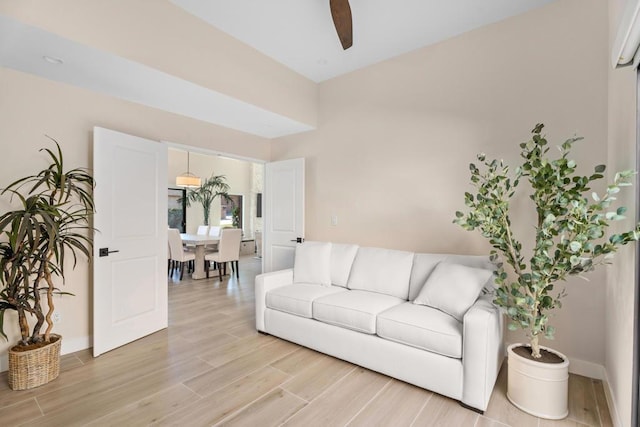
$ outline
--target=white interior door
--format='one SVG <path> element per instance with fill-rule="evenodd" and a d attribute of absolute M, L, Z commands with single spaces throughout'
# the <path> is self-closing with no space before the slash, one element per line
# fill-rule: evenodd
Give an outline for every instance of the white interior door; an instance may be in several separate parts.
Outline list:
<path fill-rule="evenodd" d="M 263 240 L 264 251 L 263 260 L 263 272 L 270 272 L 292 267 L 294 259 L 296 240 L 304 238 L 304 198 L 305 178 L 304 158 L 267 163 L 265 170 L 265 222 Z"/>
<path fill-rule="evenodd" d="M 95 127 L 94 132 L 94 176 L 96 184 L 94 195 L 96 204 L 93 267 L 94 278 L 93 329 L 93 352 L 95 356 L 167 327 L 168 319 L 166 264 L 167 260 L 167 196 L 166 192 L 167 160 L 167 148 L 164 144 L 106 129 Z"/>

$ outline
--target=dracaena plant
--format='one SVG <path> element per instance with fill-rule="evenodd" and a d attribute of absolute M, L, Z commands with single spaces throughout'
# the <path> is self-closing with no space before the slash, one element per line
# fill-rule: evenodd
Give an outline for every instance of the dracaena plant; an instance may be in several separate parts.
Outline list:
<path fill-rule="evenodd" d="M 84 169 L 78 168 L 65 171 L 61 147 L 53 140 L 56 150 L 43 149 L 51 161 L 48 167 L 35 174 L 16 180 L 1 191 L 0 195 L 9 195 L 16 208 L 0 215 L 0 333 L 5 339 L 4 320 L 7 310 L 17 310 L 21 339 L 18 345 L 27 345 L 43 341 L 50 341 L 50 335 L 53 325 L 54 295 L 64 293 L 55 286 L 54 277 L 58 276 L 64 279 L 66 258 L 70 256 L 74 268 L 79 254 L 89 259 L 92 247 L 90 217 L 94 210 L 92 190 L 94 185 L 93 179 Z M 35 316 L 35 324 L 30 331 L 27 315 Z M 46 311 L 43 306 L 43 295 L 47 300 Z M 46 322 L 45 332 L 40 332 Z"/>
<path fill-rule="evenodd" d="M 566 294 L 564 289 L 554 289 L 558 283 L 573 275 L 580 276 L 601 264 L 608 263 L 619 246 L 638 240 L 640 236 L 640 225 L 632 230 L 618 234 L 607 234 L 610 223 L 624 219 L 625 207 L 614 207 L 616 196 L 623 186 L 630 186 L 634 171 L 617 172 L 612 183 L 599 193 L 591 188 L 593 183 L 604 178 L 605 165 L 595 166 L 593 174 L 586 175 L 578 174 L 576 162 L 569 157 L 573 144 L 580 141 L 581 137 L 570 138 L 559 146 L 560 156 L 550 159 L 547 139 L 541 134 L 544 125 L 538 123 L 532 132 L 532 139 L 520 145 L 522 162 L 512 171 L 502 160 L 488 160 L 483 153 L 476 156 L 481 165 L 470 164 L 471 183 L 476 189 L 475 194 L 465 192 L 466 213 L 458 211 L 454 221 L 468 231 L 477 230 L 492 244 L 491 257 L 496 266 L 494 303 L 503 308 L 510 320 L 508 329 L 524 328 L 530 341 L 533 358 L 540 358 L 539 336 L 553 339 L 555 329 L 549 323 L 550 311 L 561 307 L 561 300 Z M 527 258 L 523 252 L 521 241 L 514 234 L 512 224 L 512 202 L 517 190 L 521 189 L 523 181 L 529 182 L 530 199 L 534 202 L 537 220 L 533 228 L 534 247 Z M 510 267 L 507 272 L 504 262 Z"/>

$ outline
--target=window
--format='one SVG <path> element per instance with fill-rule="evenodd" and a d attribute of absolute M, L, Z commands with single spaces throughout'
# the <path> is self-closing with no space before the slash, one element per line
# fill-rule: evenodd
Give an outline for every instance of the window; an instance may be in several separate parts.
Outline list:
<path fill-rule="evenodd" d="M 178 228 L 182 234 L 186 232 L 186 190 L 182 189 L 168 188 L 168 224 L 169 228 Z"/>
<path fill-rule="evenodd" d="M 243 228 L 243 195 L 229 195 L 229 199 L 225 200 L 223 197 L 221 200 L 221 220 L 220 222 L 221 226 L 231 226 L 237 228 Z"/>

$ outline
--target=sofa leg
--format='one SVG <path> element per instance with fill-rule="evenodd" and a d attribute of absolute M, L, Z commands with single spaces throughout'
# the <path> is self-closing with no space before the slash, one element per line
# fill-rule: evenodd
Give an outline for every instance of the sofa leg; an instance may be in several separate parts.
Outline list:
<path fill-rule="evenodd" d="M 466 409 L 470 410 L 477 413 L 481 415 L 484 415 L 484 411 L 481 410 L 467 405 L 465 404 L 461 401 L 459 401 L 460 406 L 461 406 Z"/>

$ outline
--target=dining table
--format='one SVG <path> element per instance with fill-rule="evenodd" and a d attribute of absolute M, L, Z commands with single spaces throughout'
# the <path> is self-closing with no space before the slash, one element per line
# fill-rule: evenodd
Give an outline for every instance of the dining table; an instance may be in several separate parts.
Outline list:
<path fill-rule="evenodd" d="M 215 236 L 202 235 L 183 233 L 180 234 L 183 245 L 184 244 L 195 245 L 195 261 L 194 270 L 192 274 L 192 279 L 202 279 L 206 278 L 205 263 L 205 246 L 219 243 L 220 238 Z"/>

